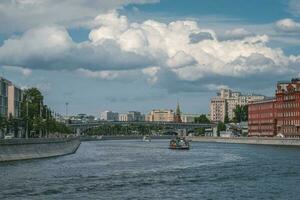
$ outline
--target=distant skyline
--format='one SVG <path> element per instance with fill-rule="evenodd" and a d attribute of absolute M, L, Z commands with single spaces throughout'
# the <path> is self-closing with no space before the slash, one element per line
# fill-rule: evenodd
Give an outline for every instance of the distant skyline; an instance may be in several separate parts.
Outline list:
<path fill-rule="evenodd" d="M 280 80 L 289 80 L 300 75 L 300 0 L 254 0 L 250 1 L 238 0 L 221 0 L 217 1 L 203 0 L 90 0 L 80 1 L 64 0 L 60 1 L 42 0 L 5 0 L 0 2 L 0 75 L 10 80 L 22 88 L 33 87 L 39 88 L 45 96 L 45 101 L 57 112 L 65 114 L 65 102 L 69 103 L 69 114 L 85 113 L 99 116 L 101 111 L 108 110 L 123 112 L 137 110 L 146 113 L 155 108 L 166 108 L 175 110 L 178 99 L 183 113 L 209 113 L 209 99 L 221 88 L 229 88 L 245 93 L 253 93 L 273 96 L 276 82 Z"/>

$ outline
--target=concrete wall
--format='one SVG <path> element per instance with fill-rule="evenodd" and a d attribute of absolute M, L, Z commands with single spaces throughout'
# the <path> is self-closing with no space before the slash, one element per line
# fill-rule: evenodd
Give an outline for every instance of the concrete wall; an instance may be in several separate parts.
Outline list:
<path fill-rule="evenodd" d="M 43 158 L 57 156 L 70 154 L 75 153 L 80 144 L 80 140 L 76 138 L 70 139 L 18 139 L 4 140 L 0 140 L 0 161 L 6 161 L 21 160 L 30 159 Z"/>
<path fill-rule="evenodd" d="M 251 144 L 270 145 L 277 145 L 296 146 L 300 146 L 300 139 L 284 138 L 268 138 L 254 137 L 234 138 L 225 138 L 205 137 L 193 137 L 189 139 L 193 140 L 191 141 L 204 142 L 210 142 L 227 143 L 246 144 Z"/>

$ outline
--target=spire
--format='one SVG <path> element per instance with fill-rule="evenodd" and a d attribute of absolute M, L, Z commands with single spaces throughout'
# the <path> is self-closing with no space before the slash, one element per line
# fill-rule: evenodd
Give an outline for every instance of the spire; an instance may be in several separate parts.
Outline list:
<path fill-rule="evenodd" d="M 178 101 L 177 101 L 176 114 L 177 115 L 179 115 L 180 117 L 181 113 L 180 106 Z"/>
<path fill-rule="evenodd" d="M 179 103 L 177 100 L 177 104 L 174 120 L 174 122 L 181 123 L 182 121 L 181 116 L 181 112 Z"/>

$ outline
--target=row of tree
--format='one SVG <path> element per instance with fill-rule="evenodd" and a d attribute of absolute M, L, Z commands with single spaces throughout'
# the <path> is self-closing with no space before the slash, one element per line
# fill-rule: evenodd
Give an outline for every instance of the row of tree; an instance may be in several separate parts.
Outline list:
<path fill-rule="evenodd" d="M 16 118 L 11 115 L 8 117 L 4 116 L 0 116 L 0 131 L 3 133 L 13 133 L 15 137 L 47 137 L 53 133 L 62 133 L 66 134 L 71 132 L 69 128 L 65 124 L 56 121 L 52 111 L 48 106 L 44 104 L 44 98 L 41 92 L 36 88 L 31 88 L 23 91 L 23 100 L 22 98 L 20 117 Z"/>

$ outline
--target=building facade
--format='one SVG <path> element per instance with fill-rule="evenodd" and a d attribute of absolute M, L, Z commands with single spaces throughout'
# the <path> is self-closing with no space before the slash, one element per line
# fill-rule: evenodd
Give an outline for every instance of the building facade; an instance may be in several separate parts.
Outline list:
<path fill-rule="evenodd" d="M 154 122 L 174 122 L 174 117 L 175 115 L 173 110 L 165 109 L 156 109 L 154 110 L 153 110 L 149 113 L 147 117 L 147 121 Z"/>
<path fill-rule="evenodd" d="M 300 79 L 293 79 L 289 82 L 278 82 L 277 86 L 276 95 L 276 110 L 277 130 L 278 134 L 283 135 L 286 137 L 299 137 L 300 135 Z"/>
<path fill-rule="evenodd" d="M 7 106 L 8 112 L 8 116 L 11 116 L 15 118 L 20 118 L 21 116 L 21 107 L 23 96 L 23 91 L 19 88 L 11 84 L 8 87 L 8 108 Z"/>
<path fill-rule="evenodd" d="M 126 113 L 119 114 L 119 121 L 132 121 L 134 122 L 145 121 L 145 115 L 140 112 L 136 111 L 128 111 L 130 112 Z"/>
<path fill-rule="evenodd" d="M 101 113 L 100 116 L 100 120 L 105 121 L 119 121 L 119 114 L 116 112 L 109 111 L 105 111 Z"/>
<path fill-rule="evenodd" d="M 273 100 L 270 100 L 255 102 L 250 103 L 248 107 L 248 135 L 251 136 L 258 136 L 271 137 L 276 135 L 277 134 L 276 119 L 276 108 L 275 110 L 276 103 L 276 99 L 271 99 Z"/>
<path fill-rule="evenodd" d="M 234 109 L 235 109 L 237 105 L 243 106 L 244 105 L 248 105 L 249 103 L 250 102 L 255 101 L 264 100 L 266 97 L 262 95 L 256 95 L 252 94 L 248 95 L 243 95 L 239 92 L 236 92 L 229 89 L 221 89 L 216 97 L 213 97 L 210 102 L 210 115 L 211 121 L 217 122 L 220 121 L 224 122 L 224 121 L 226 114 L 231 121 L 234 117 Z"/>
<path fill-rule="evenodd" d="M 249 105 L 249 136 L 274 136 L 276 135 L 284 137 L 300 137 L 300 79 L 292 79 L 291 81 L 283 82 L 278 82 L 276 90 L 276 97 L 273 101 L 268 103 L 263 101 L 258 102 L 254 102 Z M 257 128 L 258 124 L 261 124 L 261 129 Z"/>
<path fill-rule="evenodd" d="M 8 89 L 9 85 L 13 84 L 9 81 L 1 77 L 0 78 L 0 112 L 1 116 L 7 117 L 8 115 Z"/>
<path fill-rule="evenodd" d="M 126 113 L 119 113 L 119 120 L 117 121 L 123 121 L 124 122 L 128 121 L 128 114 Z"/>
<path fill-rule="evenodd" d="M 181 117 L 183 123 L 194 123 L 195 122 L 195 118 L 199 117 L 201 114 L 182 114 Z"/>

